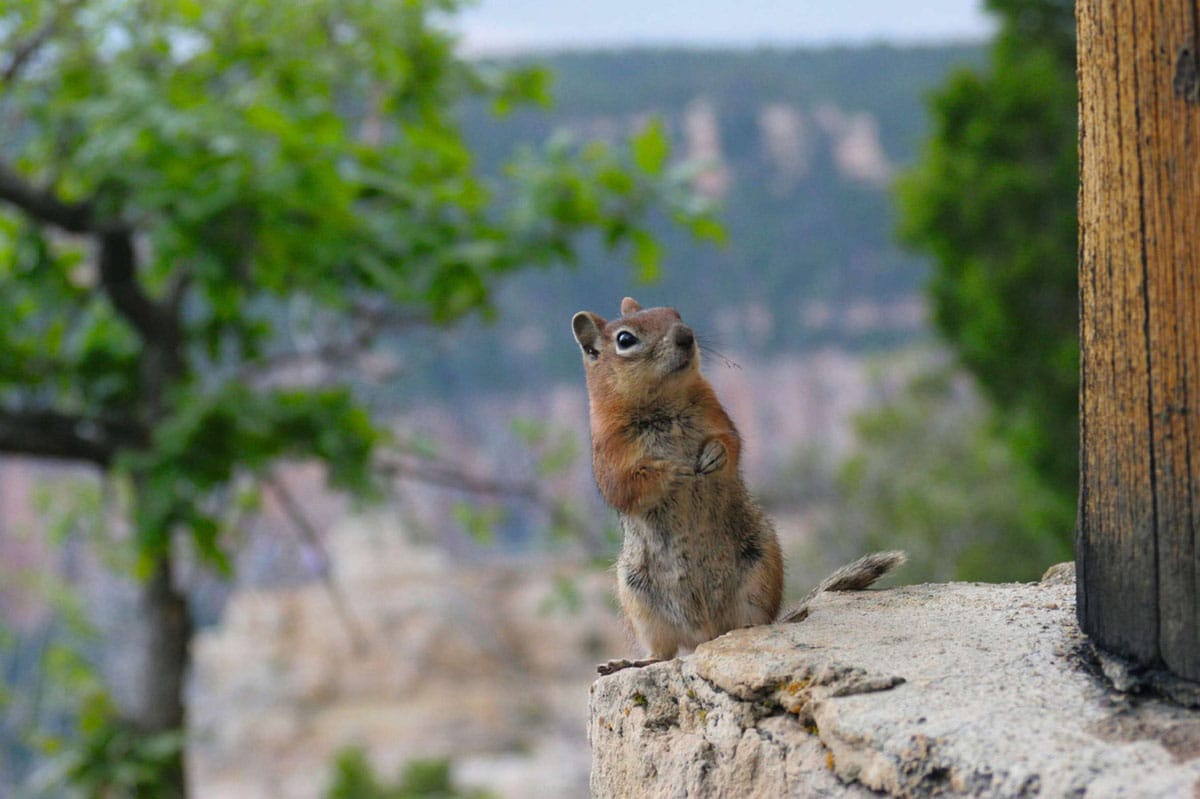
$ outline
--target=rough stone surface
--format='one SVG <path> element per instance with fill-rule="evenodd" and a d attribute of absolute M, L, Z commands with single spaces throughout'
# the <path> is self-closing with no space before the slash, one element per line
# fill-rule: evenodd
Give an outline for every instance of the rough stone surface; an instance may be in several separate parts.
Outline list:
<path fill-rule="evenodd" d="M 1117 693 L 1103 678 L 1075 621 L 1073 577 L 1060 571 L 1039 584 L 967 584 L 917 585 L 890 590 L 824 595 L 804 623 L 737 630 L 699 647 L 694 655 L 598 679 L 592 686 L 589 732 L 593 755 L 591 790 L 596 797 L 842 796 L 1133 797 L 1200 797 L 1200 714 L 1156 699 Z"/>

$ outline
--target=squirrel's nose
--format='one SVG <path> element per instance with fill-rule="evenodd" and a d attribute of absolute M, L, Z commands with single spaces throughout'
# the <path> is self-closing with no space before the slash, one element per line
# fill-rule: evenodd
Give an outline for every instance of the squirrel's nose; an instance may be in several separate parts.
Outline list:
<path fill-rule="evenodd" d="M 684 324 L 680 324 L 675 327 L 673 334 L 674 343 L 681 348 L 691 348 L 694 343 L 694 334 L 691 328 Z"/>

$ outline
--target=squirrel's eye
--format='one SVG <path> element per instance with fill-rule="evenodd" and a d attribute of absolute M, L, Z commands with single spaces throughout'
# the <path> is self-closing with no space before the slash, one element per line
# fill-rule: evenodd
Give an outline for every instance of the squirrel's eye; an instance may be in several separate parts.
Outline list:
<path fill-rule="evenodd" d="M 638 343 L 638 339 L 635 335 L 628 331 L 620 331 L 616 337 L 616 341 L 618 348 L 623 350 L 628 349 L 634 346 Z"/>

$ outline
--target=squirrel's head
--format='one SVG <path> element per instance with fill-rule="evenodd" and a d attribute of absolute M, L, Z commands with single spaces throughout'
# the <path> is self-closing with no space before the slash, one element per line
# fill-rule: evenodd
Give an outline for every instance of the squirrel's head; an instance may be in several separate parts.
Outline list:
<path fill-rule="evenodd" d="M 698 373 L 700 356 L 693 331 L 685 324 L 675 309 L 666 307 L 643 309 L 633 298 L 625 297 L 621 304 L 621 316 L 610 322 L 587 310 L 576 313 L 571 321 L 574 335 L 581 349 L 590 389 L 600 380 L 607 392 L 614 392 L 631 400 L 652 397 L 679 380 Z"/>

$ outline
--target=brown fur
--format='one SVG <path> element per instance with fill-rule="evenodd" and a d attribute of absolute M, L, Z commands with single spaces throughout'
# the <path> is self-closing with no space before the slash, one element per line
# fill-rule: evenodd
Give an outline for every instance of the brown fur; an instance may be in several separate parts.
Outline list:
<path fill-rule="evenodd" d="M 777 619 L 782 598 L 783 560 L 774 528 L 746 488 L 740 473 L 741 438 L 700 369 L 700 354 L 693 333 L 673 308 L 643 309 L 629 297 L 621 304 L 622 316 L 610 322 L 590 312 L 577 312 L 571 323 L 583 355 L 588 389 L 594 475 L 602 495 L 619 513 L 625 542 L 617 561 L 618 595 L 622 608 L 650 658 L 639 661 L 618 660 L 600 667 L 601 674 L 667 659 L 734 628 L 769 623 Z M 841 581 L 821 584 L 828 588 L 867 587 L 879 574 L 877 557 L 874 577 L 857 579 L 859 561 L 841 569 Z M 796 618 L 802 608 L 787 615 Z"/>

